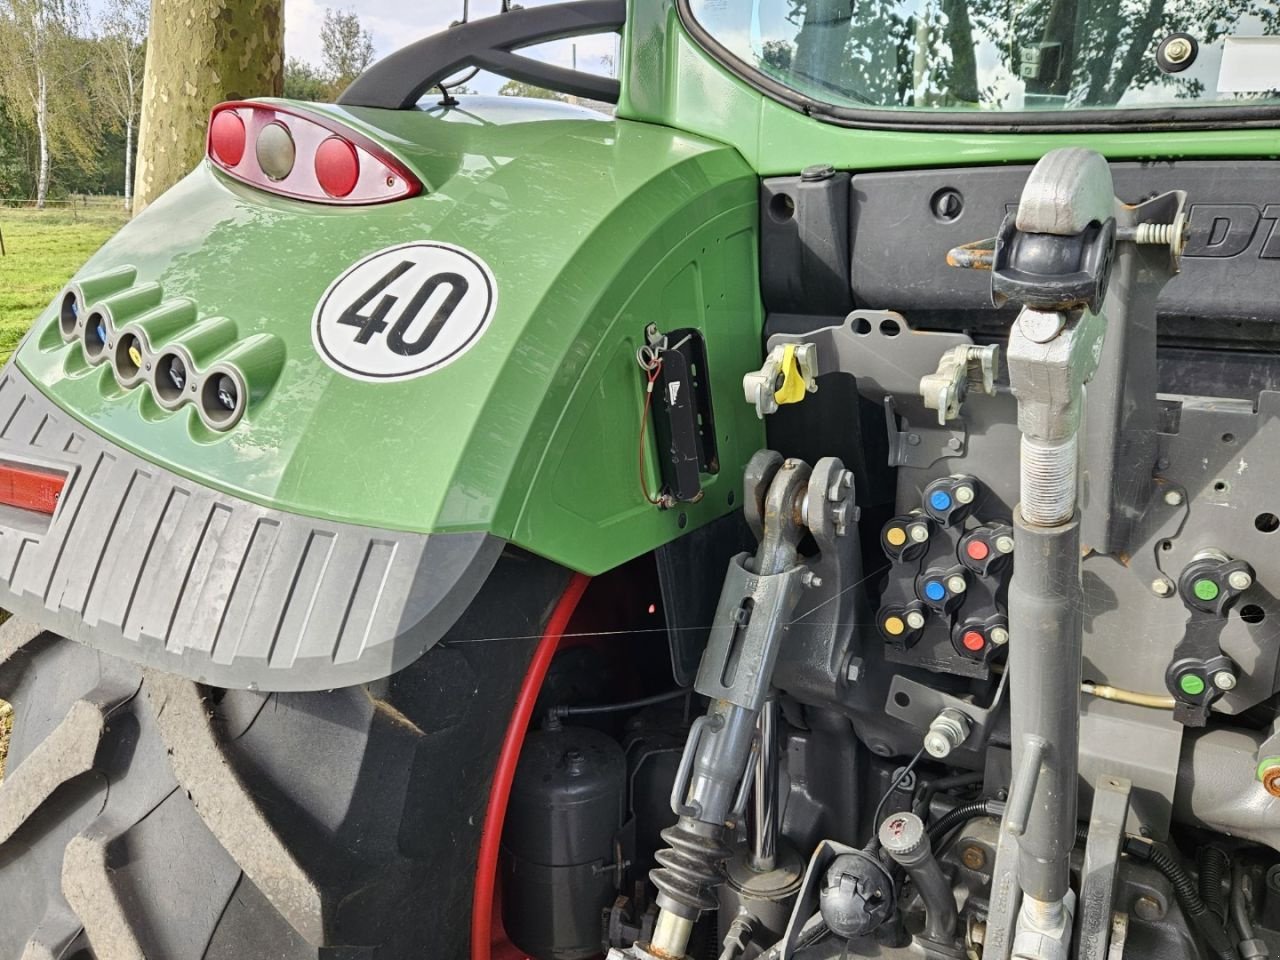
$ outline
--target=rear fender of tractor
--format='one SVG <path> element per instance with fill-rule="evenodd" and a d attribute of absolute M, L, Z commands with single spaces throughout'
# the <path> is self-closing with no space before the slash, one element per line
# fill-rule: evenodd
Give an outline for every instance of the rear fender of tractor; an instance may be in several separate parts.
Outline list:
<path fill-rule="evenodd" d="M 36 323 L 0 385 L 0 460 L 65 473 L 67 483 L 51 520 L 0 518 L 0 607 L 108 654 L 218 687 L 284 691 L 329 689 L 389 677 L 437 642 L 467 608 L 504 549 L 515 547 L 587 575 L 607 570 L 722 516 L 739 500 L 742 468 L 763 437 L 753 411 L 741 402 L 741 375 L 759 364 L 761 321 L 757 279 L 757 179 L 737 152 L 712 142 L 563 105 L 478 98 L 468 111 L 392 111 L 306 106 L 391 149 L 424 183 L 421 195 L 385 205 L 343 209 L 282 199 L 234 182 L 205 163 L 107 243 Z M 352 266 L 379 252 L 421 242 L 447 246 L 487 266 L 495 288 L 492 318 L 465 351 L 424 375 L 379 381 L 350 375 L 322 357 L 313 329 L 318 306 Z M 719 472 L 703 476 L 702 500 L 661 511 L 643 497 L 638 460 L 646 380 L 634 357 L 649 323 L 662 330 L 695 327 L 705 338 L 719 449 Z M 228 368 L 240 378 L 248 406 L 228 430 L 200 411 L 206 381 Z M 176 355 L 190 371 L 190 393 L 163 377 Z M 126 346 L 140 346 L 142 369 L 125 362 Z M 647 484 L 660 484 L 650 452 Z"/>
<path fill-rule="evenodd" d="M 734 151 L 653 126 L 609 120 L 567 106 L 495 101 L 448 122 L 421 112 L 325 110 L 393 148 L 426 184 L 420 197 L 364 210 L 317 209 L 238 186 L 204 165 L 111 240 L 68 286 L 81 308 L 62 325 L 64 296 L 44 313 L 0 381 L 0 463 L 65 476 L 52 517 L 0 507 L 0 606 L 18 614 L 0 629 L 0 695 L 14 705 L 12 743 L 0 791 L 0 885 L 7 893 L 0 957 L 162 958 L 180 960 L 488 957 L 497 852 L 511 773 L 559 631 L 618 632 L 608 623 L 567 623 L 587 579 L 721 517 L 740 502 L 742 466 L 762 438 L 753 411 L 741 402 L 740 375 L 759 364 L 756 179 Z M 354 379 L 325 364 L 312 341 L 313 312 L 337 276 L 371 253 L 420 241 L 449 244 L 486 263 L 498 300 L 489 326 L 466 352 L 431 374 L 384 384 Z M 637 461 L 645 379 L 634 357 L 648 324 L 704 333 L 721 460 L 700 501 L 662 512 L 643 499 Z M 155 393 L 157 358 L 177 353 L 199 377 L 233 364 L 257 390 L 231 430 L 212 429 L 189 397 Z M 618 617 L 628 567 L 595 581 L 584 605 Z M 122 333 L 142 336 L 141 369 L 118 365 Z M 102 357 L 83 350 L 93 317 L 103 322 Z"/>

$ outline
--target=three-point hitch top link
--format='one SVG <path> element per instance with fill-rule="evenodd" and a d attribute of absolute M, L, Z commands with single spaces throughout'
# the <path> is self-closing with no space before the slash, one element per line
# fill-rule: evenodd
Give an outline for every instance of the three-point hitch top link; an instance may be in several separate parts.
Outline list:
<path fill-rule="evenodd" d="M 702 911 L 716 907 L 713 889 L 721 880 L 720 865 L 729 853 L 723 842 L 724 829 L 740 816 L 750 790 L 749 775 L 758 715 L 769 694 L 773 670 L 784 635 L 806 588 L 822 586 L 797 550 L 808 531 L 819 544 L 845 535 L 855 517 L 852 476 L 834 457 L 821 460 L 813 467 L 770 451 L 760 451 L 749 462 L 745 478 L 745 514 L 760 543 L 755 555 L 741 554 L 731 560 L 694 689 L 711 700 L 707 712 L 692 725 L 673 785 L 671 803 L 680 820 L 661 834 L 670 846 L 656 854 L 660 867 L 652 872 L 660 912 L 651 942 L 631 950 L 631 956 L 677 960 L 684 957 L 692 926 Z"/>

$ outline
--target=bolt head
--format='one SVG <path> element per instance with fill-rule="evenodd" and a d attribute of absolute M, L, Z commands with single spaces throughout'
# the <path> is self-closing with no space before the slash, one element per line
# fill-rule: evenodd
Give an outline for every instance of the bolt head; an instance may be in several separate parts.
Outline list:
<path fill-rule="evenodd" d="M 1224 670 L 1214 674 L 1213 679 L 1214 684 L 1219 690 L 1228 691 L 1234 689 L 1237 683 L 1234 673 Z"/>
<path fill-rule="evenodd" d="M 1009 633 L 1007 629 L 1003 627 L 994 627 L 989 634 L 989 638 L 994 645 L 1001 646 L 1007 644 L 1009 640 Z"/>
<path fill-rule="evenodd" d="M 1134 913 L 1140 918 L 1147 921 L 1158 921 L 1164 916 L 1165 909 L 1157 898 L 1149 896 L 1141 896 L 1134 902 Z"/>
<path fill-rule="evenodd" d="M 1183 62 L 1191 55 L 1192 49 L 1190 42 L 1184 38 L 1178 37 L 1171 40 L 1166 46 L 1164 51 L 1165 57 L 1170 63 L 1179 63 Z"/>
<path fill-rule="evenodd" d="M 1229 585 L 1236 590 L 1247 590 L 1253 583 L 1253 579 L 1245 570 L 1237 570 L 1229 574 L 1228 581 Z"/>
<path fill-rule="evenodd" d="M 908 529 L 909 535 L 912 541 L 918 543 L 925 542 L 929 537 L 929 533 L 927 525 L 922 523 L 917 523 L 911 525 Z"/>
<path fill-rule="evenodd" d="M 1164 495 L 1164 502 L 1170 506 L 1180 506 L 1183 502 L 1183 495 L 1181 491 L 1177 490 L 1169 490 Z"/>
<path fill-rule="evenodd" d="M 962 864 L 969 869 L 977 871 L 982 869 L 986 866 L 987 858 L 986 852 L 979 846 L 975 844 L 970 844 L 965 846 L 961 853 Z"/>
<path fill-rule="evenodd" d="M 1168 597 L 1173 591 L 1173 586 L 1166 578 L 1157 578 L 1151 582 L 1151 589 L 1154 594 L 1160 597 Z"/>
<path fill-rule="evenodd" d="M 1014 541 L 1012 537 L 1007 535 L 1001 535 L 995 539 L 995 546 L 998 552 L 1005 554 L 1012 553 L 1014 549 Z"/>
<path fill-rule="evenodd" d="M 1280 797 L 1280 763 L 1266 767 L 1261 773 L 1260 778 L 1263 785 L 1268 794 L 1274 797 Z"/>
<path fill-rule="evenodd" d="M 824 584 L 822 578 L 811 571 L 806 571 L 802 578 L 802 583 L 807 587 L 816 589 L 821 587 Z"/>
<path fill-rule="evenodd" d="M 925 617 L 919 610 L 912 610 L 907 613 L 905 619 L 907 624 L 911 629 L 916 630 L 923 628 L 925 624 Z"/>
<path fill-rule="evenodd" d="M 934 758 L 941 759 L 949 755 L 952 749 L 952 745 L 949 739 L 944 735 L 935 731 L 930 731 L 925 735 L 923 744 L 927 753 Z"/>
<path fill-rule="evenodd" d="M 953 575 L 947 579 L 946 584 L 949 591 L 954 594 L 959 594 L 965 592 L 967 585 L 964 577 L 960 575 Z"/>
<path fill-rule="evenodd" d="M 956 487 L 954 491 L 955 500 L 959 503 L 964 504 L 968 504 L 973 502 L 975 495 L 973 487 L 967 484 L 963 484 Z"/>

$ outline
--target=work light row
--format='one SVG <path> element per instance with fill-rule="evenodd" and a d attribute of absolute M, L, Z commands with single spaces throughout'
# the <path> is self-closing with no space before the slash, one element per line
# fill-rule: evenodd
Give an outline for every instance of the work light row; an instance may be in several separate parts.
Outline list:
<path fill-rule="evenodd" d="M 109 363 L 118 384 L 126 390 L 146 384 L 159 407 L 172 412 L 193 403 L 203 423 L 213 431 L 226 431 L 235 425 L 244 414 L 247 391 L 242 373 L 232 364 L 217 361 L 201 372 L 187 347 L 178 342 L 153 350 L 146 328 L 139 322 L 117 323 L 111 301 L 123 299 L 123 293 L 89 305 L 81 289 L 73 283 L 61 296 L 58 322 L 63 341 L 79 343 L 84 359 L 91 367 Z M 158 287 L 153 298 L 145 288 L 132 288 L 133 300 L 154 301 L 151 317 L 164 320 L 164 307 L 159 305 Z M 220 324 L 218 320 L 191 327 L 191 332 L 198 335 L 200 326 L 211 332 Z M 170 307 L 173 311 L 195 313 L 185 302 Z M 220 321 L 233 334 L 230 321 Z"/>

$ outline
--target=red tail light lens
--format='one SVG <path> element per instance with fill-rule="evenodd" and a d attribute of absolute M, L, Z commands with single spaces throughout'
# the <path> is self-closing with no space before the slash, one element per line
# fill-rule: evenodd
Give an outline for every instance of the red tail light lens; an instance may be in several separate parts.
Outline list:
<path fill-rule="evenodd" d="M 323 189 L 332 197 L 339 198 L 348 196 L 358 183 L 360 170 L 359 155 L 355 147 L 348 141 L 338 136 L 332 136 L 323 142 L 318 149 L 315 158 L 315 171 L 317 179 Z"/>
<path fill-rule="evenodd" d="M 210 161 L 225 173 L 245 183 L 279 195 L 319 203 L 349 205 L 382 203 L 414 196 L 422 191 L 422 183 L 397 159 L 369 139 L 332 120 L 270 105 L 247 102 L 230 102 L 215 107 L 210 120 L 207 151 Z"/>
<path fill-rule="evenodd" d="M 49 472 L 30 467 L 25 467 L 9 464 L 0 464 L 0 504 L 51 516 L 55 512 L 59 498 L 66 483 L 66 474 Z"/>
<path fill-rule="evenodd" d="M 233 111 L 224 111 L 214 114 L 210 124 L 209 141 L 210 153 L 221 163 L 229 167 L 233 167 L 241 162 L 245 151 L 246 135 L 244 121 Z"/>

